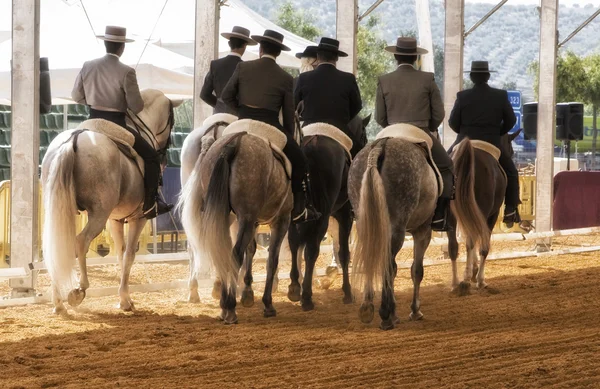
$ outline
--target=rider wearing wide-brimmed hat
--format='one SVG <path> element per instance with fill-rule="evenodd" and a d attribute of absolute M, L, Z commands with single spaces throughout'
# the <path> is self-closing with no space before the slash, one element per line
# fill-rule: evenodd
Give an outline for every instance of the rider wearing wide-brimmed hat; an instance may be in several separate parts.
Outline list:
<path fill-rule="evenodd" d="M 319 64 L 314 71 L 301 74 L 295 87 L 294 96 L 296 105 L 303 103 L 302 117 L 304 126 L 319 122 L 333 125 L 352 138 L 353 134 L 349 132 L 348 123 L 362 110 L 362 101 L 355 76 L 351 73 L 340 71 L 336 66 L 339 57 L 344 57 L 348 55 L 339 49 L 339 41 L 331 38 L 322 37 L 317 48 L 317 57 Z M 355 138 L 351 140 L 358 142 Z"/>
<path fill-rule="evenodd" d="M 238 63 L 242 62 L 242 58 L 248 45 L 252 46 L 257 44 L 250 36 L 249 30 L 239 26 L 234 26 L 231 32 L 225 32 L 220 35 L 227 39 L 231 51 L 228 55 L 222 58 L 211 61 L 209 71 L 205 77 L 203 86 L 200 93 L 200 98 L 209 105 L 213 107 L 213 113 L 227 113 L 237 115 L 237 111 L 230 107 L 222 101 L 221 97 L 222 91 L 234 72 Z"/>
<path fill-rule="evenodd" d="M 420 128 L 432 138 L 433 144 L 431 151 L 434 162 L 442 176 L 444 188 L 442 194 L 438 200 L 432 223 L 432 229 L 439 231 L 447 231 L 447 209 L 450 201 L 454 195 L 454 171 L 453 163 L 437 136 L 437 130 L 444 117 L 444 107 L 439 90 L 435 82 L 433 73 L 416 70 L 414 65 L 420 55 L 426 54 L 428 51 L 417 46 L 416 39 L 409 37 L 399 37 L 395 45 L 386 47 L 386 51 L 393 53 L 398 64 L 397 70 L 379 77 L 376 96 L 376 121 L 384 128 L 390 125 L 401 123 L 407 123 Z"/>
<path fill-rule="evenodd" d="M 125 49 L 125 44 L 134 40 L 126 37 L 126 29 L 118 26 L 106 26 L 104 35 L 96 36 L 104 41 L 107 55 L 85 63 L 77 77 L 72 92 L 72 99 L 77 103 L 90 106 L 90 119 L 98 118 L 108 120 L 117 124 L 131 132 L 135 136 L 134 150 L 144 159 L 145 167 L 144 181 L 145 191 L 145 198 L 143 206 L 144 216 L 150 219 L 171 210 L 174 205 L 164 203 L 158 195 L 158 189 L 161 172 L 159 154 L 138 132 L 128 129 L 126 125 L 126 114 L 127 108 L 137 114 L 143 110 L 144 102 L 141 96 L 137 80 L 135 69 L 118 61 Z"/>
<path fill-rule="evenodd" d="M 472 61 L 471 69 L 464 73 L 469 73 L 474 85 L 471 89 L 458 92 L 454 106 L 449 118 L 449 125 L 458 135 L 456 140 L 452 147 L 467 137 L 471 139 L 485 141 L 492 144 L 501 150 L 499 161 L 507 176 L 507 183 L 505 199 L 504 223 L 510 226 L 521 221 L 518 212 L 518 206 L 521 202 L 520 197 L 518 172 L 512 159 L 501 143 L 501 137 L 509 132 L 516 122 L 514 111 L 508 99 L 507 91 L 490 87 L 488 81 L 492 72 L 487 61 Z"/>
<path fill-rule="evenodd" d="M 239 119 L 251 119 L 261 121 L 280 129 L 287 137 L 287 142 L 283 151 L 292 164 L 292 173 L 291 182 L 294 199 L 294 207 L 292 213 L 292 221 L 296 223 L 319 219 L 320 215 L 313 206 L 311 201 L 306 159 L 299 146 L 294 139 L 295 124 L 294 117 L 294 108 L 292 84 L 294 78 L 275 63 L 282 50 L 290 52 L 290 48 L 283 44 L 284 37 L 281 33 L 271 30 L 265 30 L 264 35 L 252 35 L 252 39 L 260 44 L 260 59 L 239 63 L 235 71 L 222 93 L 223 101 L 238 112 Z M 279 120 L 279 114 L 282 110 L 283 126 Z"/>

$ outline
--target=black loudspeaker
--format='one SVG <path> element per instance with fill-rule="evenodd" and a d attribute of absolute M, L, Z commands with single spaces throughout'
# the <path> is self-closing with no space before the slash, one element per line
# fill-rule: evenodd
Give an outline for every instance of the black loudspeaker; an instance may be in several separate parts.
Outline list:
<path fill-rule="evenodd" d="M 561 141 L 572 140 L 583 140 L 583 119 L 584 109 L 582 103 L 561 103 L 556 105 L 556 139 Z"/>
<path fill-rule="evenodd" d="M 522 125 L 524 133 L 524 140 L 535 140 L 537 136 L 537 117 L 538 105 L 537 101 L 532 103 L 527 103 L 523 104 L 523 108 Z"/>
<path fill-rule="evenodd" d="M 40 103 L 40 114 L 47 114 L 51 112 L 52 105 L 51 90 L 51 85 L 48 58 L 42 57 L 40 60 L 40 85 L 39 83 L 40 97 L 39 101 Z"/>

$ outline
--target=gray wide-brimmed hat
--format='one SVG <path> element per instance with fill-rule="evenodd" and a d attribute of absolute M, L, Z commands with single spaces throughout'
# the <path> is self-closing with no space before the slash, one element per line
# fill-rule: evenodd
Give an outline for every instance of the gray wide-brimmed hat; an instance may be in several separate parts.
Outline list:
<path fill-rule="evenodd" d="M 295 54 L 296 58 L 300 59 L 301 58 L 305 57 L 316 58 L 317 56 L 317 46 L 307 46 L 303 52 Z"/>
<path fill-rule="evenodd" d="M 250 38 L 250 31 L 247 29 L 240 26 L 235 26 L 232 28 L 232 32 L 227 32 L 221 33 L 221 37 L 222 36 L 227 39 L 235 38 L 240 39 L 246 41 L 248 45 L 257 45 L 257 42 Z"/>
<path fill-rule="evenodd" d="M 259 43 L 263 42 L 267 42 L 276 45 L 281 48 L 282 51 L 290 51 L 291 49 L 285 45 L 283 43 L 284 36 L 280 33 L 276 31 L 267 29 L 263 35 L 252 35 L 251 38 L 255 41 Z"/>
<path fill-rule="evenodd" d="M 117 26 L 106 26 L 104 35 L 97 35 L 96 37 L 102 40 L 107 41 L 122 43 L 127 43 L 132 42 L 135 40 L 126 38 L 126 28 Z"/>
<path fill-rule="evenodd" d="M 471 64 L 471 70 L 465 71 L 463 72 L 466 73 L 494 73 L 497 71 L 491 70 L 490 71 L 489 66 L 488 61 L 472 61 Z"/>
<path fill-rule="evenodd" d="M 415 38 L 409 37 L 398 37 L 397 41 L 395 46 L 386 46 L 385 50 L 392 53 L 396 55 L 404 55 L 408 56 L 417 55 L 427 54 L 428 50 L 422 48 L 417 46 L 417 42 Z"/>
<path fill-rule="evenodd" d="M 339 49 L 340 42 L 337 40 L 332 38 L 322 37 L 317 48 L 318 51 L 326 51 L 330 52 L 335 53 L 340 57 L 346 57 L 349 55 L 348 54 L 340 50 Z"/>

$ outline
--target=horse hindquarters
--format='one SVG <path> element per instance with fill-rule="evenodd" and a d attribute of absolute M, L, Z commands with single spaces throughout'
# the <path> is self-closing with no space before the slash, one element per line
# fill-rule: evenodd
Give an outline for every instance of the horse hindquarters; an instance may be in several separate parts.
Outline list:
<path fill-rule="evenodd" d="M 76 235 L 75 224 L 75 218 L 77 210 L 74 176 L 75 152 L 71 140 L 58 147 L 50 164 L 44 183 L 44 209 L 43 248 L 44 260 L 52 281 L 55 309 L 55 314 L 65 309 L 62 303 L 66 298 L 66 292 L 72 290 L 75 281 L 74 264 Z"/>

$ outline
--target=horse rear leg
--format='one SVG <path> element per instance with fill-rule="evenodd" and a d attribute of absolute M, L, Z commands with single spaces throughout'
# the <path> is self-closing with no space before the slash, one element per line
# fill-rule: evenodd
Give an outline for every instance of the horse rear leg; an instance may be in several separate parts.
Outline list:
<path fill-rule="evenodd" d="M 448 219 L 449 229 L 447 233 L 448 241 L 448 249 L 451 262 L 452 266 L 452 292 L 457 291 L 459 284 L 458 270 L 457 263 L 457 259 L 459 250 L 459 246 L 456 233 L 456 228 L 457 224 L 456 220 L 453 215 L 449 211 Z"/>
<path fill-rule="evenodd" d="M 253 259 L 257 249 L 257 244 L 256 239 L 253 239 L 247 247 L 245 254 L 244 262 L 245 274 L 243 279 L 245 287 L 243 291 L 241 301 L 244 307 L 249 307 L 253 306 L 254 302 L 254 293 L 252 289 L 253 278 L 252 271 Z"/>
<path fill-rule="evenodd" d="M 303 311 L 308 311 L 314 309 L 314 304 L 312 300 L 312 286 L 314 269 L 320 250 L 320 245 L 328 228 L 329 217 L 323 216 L 314 223 L 314 227 L 304 229 L 306 235 L 306 246 L 304 251 L 305 265 L 305 276 L 303 282 L 301 303 Z"/>
<path fill-rule="evenodd" d="M 119 289 L 120 301 L 119 308 L 125 311 L 134 311 L 134 305 L 129 292 L 129 278 L 132 266 L 134 262 L 138 241 L 142 231 L 146 223 L 147 219 L 146 218 L 129 221 L 129 228 L 126 247 L 121 272 L 121 281 Z"/>
<path fill-rule="evenodd" d="M 288 231 L 288 239 L 291 255 L 290 284 L 288 288 L 288 299 L 293 302 L 298 302 L 301 298 L 301 288 L 300 284 L 302 281 L 300 271 L 301 273 L 301 268 L 302 254 L 304 250 L 304 246 L 301 244 L 301 240 L 296 225 L 291 225 Z"/>
<path fill-rule="evenodd" d="M 338 228 L 337 234 L 337 245 L 334 243 L 335 252 L 343 271 L 343 282 L 342 289 L 344 293 L 343 304 L 349 304 L 353 302 L 352 294 L 349 277 L 349 266 L 350 258 L 349 241 L 353 220 L 351 214 L 351 209 L 350 202 L 347 202 L 335 215 L 336 224 Z M 337 266 L 335 269 L 337 275 Z"/>
<path fill-rule="evenodd" d="M 489 253 L 489 250 L 480 250 L 479 255 L 480 253 L 480 265 L 476 276 L 477 288 L 487 288 L 488 285 L 485 281 L 485 265 L 487 257 Z M 498 217 L 498 213 L 494 214 L 488 220 L 488 227 L 491 234 Z"/>
<path fill-rule="evenodd" d="M 426 226 L 422 227 L 413 234 L 414 242 L 414 259 L 411 268 L 411 277 L 413 281 L 413 298 L 411 306 L 410 320 L 419 320 L 423 318 L 423 315 L 420 310 L 420 284 L 422 281 L 424 274 L 423 261 L 425 253 L 430 243 L 432 231 L 430 226 L 428 223 Z"/>
<path fill-rule="evenodd" d="M 234 274 L 238 275 L 244 261 L 244 257 L 249 245 L 255 237 L 256 231 L 256 225 L 253 220 L 238 220 L 238 226 L 237 237 L 235 246 L 233 248 L 233 255 L 235 259 L 236 267 L 236 271 Z M 236 303 L 237 283 L 234 283 L 231 287 L 225 300 L 223 316 L 226 323 L 230 324 L 237 323 L 237 315 L 235 311 Z M 246 286 L 241 295 L 241 302 L 243 306 L 248 307 L 253 305 L 253 293 L 252 289 Z"/>
<path fill-rule="evenodd" d="M 80 305 L 85 297 L 86 291 L 89 287 L 89 283 L 87 271 L 86 256 L 90 245 L 93 239 L 97 237 L 105 227 L 109 214 L 101 214 L 94 212 L 90 212 L 88 215 L 88 223 L 76 239 L 76 251 L 78 262 L 80 269 L 80 276 L 78 288 L 71 291 L 68 296 L 68 304 L 74 307 Z"/>
<path fill-rule="evenodd" d="M 396 313 L 396 304 L 394 292 L 394 283 L 397 273 L 397 264 L 395 259 L 397 254 L 403 246 L 405 235 L 405 231 L 395 231 L 392 233 L 391 248 L 388 266 L 390 267 L 389 272 L 385 272 L 387 278 L 383 280 L 382 291 L 382 300 L 379 312 L 381 320 L 380 328 L 384 330 L 389 330 L 394 328 L 395 324 L 400 323 Z"/>
<path fill-rule="evenodd" d="M 269 253 L 267 277 L 263 299 L 264 307 L 264 317 L 272 317 L 276 315 L 276 311 L 272 303 L 272 296 L 273 282 L 277 272 L 281 245 L 288 229 L 290 224 L 290 220 L 291 216 L 289 212 L 285 212 L 285 214 L 278 218 L 275 222 L 271 224 L 271 238 L 269 246 Z"/>

